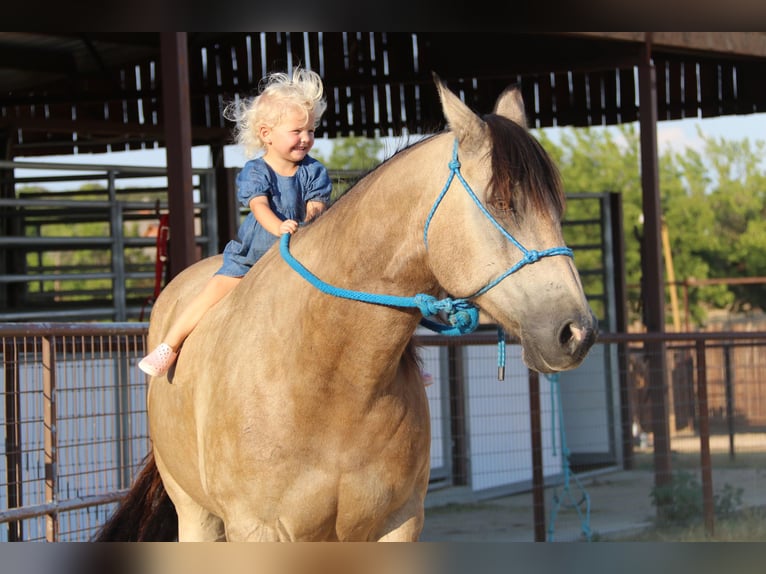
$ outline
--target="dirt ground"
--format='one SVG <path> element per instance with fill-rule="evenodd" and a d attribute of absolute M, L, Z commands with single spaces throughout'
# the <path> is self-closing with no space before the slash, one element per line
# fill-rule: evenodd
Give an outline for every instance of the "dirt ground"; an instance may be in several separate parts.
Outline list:
<path fill-rule="evenodd" d="M 623 539 L 652 526 L 656 517 L 656 509 L 652 502 L 650 495 L 654 482 L 654 472 L 650 470 L 602 471 L 578 477 L 582 490 L 575 481 L 570 481 L 568 491 L 561 486 L 547 489 L 545 495 L 545 527 L 547 540 L 565 542 L 595 540 Z M 421 542 L 531 542 L 535 540 L 533 501 L 532 493 L 528 492 L 494 499 L 465 502 L 467 492 L 449 488 L 429 493 L 426 502 L 426 516 Z M 715 494 L 726 484 L 742 489 L 742 508 L 766 506 L 766 467 L 761 466 L 746 468 L 713 468 L 713 488 Z M 576 505 L 585 498 L 583 491 L 591 503 L 589 515 L 585 503 Z M 557 510 L 554 495 L 562 502 Z"/>

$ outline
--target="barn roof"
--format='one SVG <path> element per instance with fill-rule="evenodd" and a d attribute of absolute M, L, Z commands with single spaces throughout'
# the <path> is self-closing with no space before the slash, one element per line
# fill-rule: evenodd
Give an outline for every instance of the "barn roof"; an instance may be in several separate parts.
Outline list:
<path fill-rule="evenodd" d="M 188 34 L 188 64 L 192 141 L 194 145 L 229 143 L 231 130 L 221 112 L 227 101 L 253 94 L 263 73 L 301 63 L 322 73 L 327 88 L 328 108 L 319 134 L 334 137 L 352 135 L 393 135 L 437 130 L 443 123 L 430 73 L 437 73 L 477 111 L 490 111 L 498 93 L 510 83 L 521 83 L 530 122 L 534 127 L 607 125 L 635 121 L 639 116 L 637 67 L 649 49 L 657 72 L 658 120 L 766 112 L 766 32 L 603 32 L 583 33 L 417 32 L 208 32 Z M 54 154 L 93 153 L 164 146 L 160 33 L 104 32 L 100 33 L 0 32 L 0 142 L 6 158 Z"/>

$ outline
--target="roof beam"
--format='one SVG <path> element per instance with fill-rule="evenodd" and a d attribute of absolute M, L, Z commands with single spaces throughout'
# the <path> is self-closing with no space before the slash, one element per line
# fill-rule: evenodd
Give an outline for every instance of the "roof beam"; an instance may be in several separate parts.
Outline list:
<path fill-rule="evenodd" d="M 165 139 L 165 126 L 161 125 L 126 123 L 117 123 L 113 121 L 81 120 L 54 120 L 39 118 L 6 118 L 0 121 L 0 129 L 9 128 L 30 131 L 71 134 L 75 133 L 115 136 L 124 136 L 128 134 L 134 137 L 150 136 L 160 141 Z M 225 141 L 231 138 L 231 131 L 226 128 L 211 128 L 195 126 L 193 132 L 195 141 L 199 140 L 214 141 Z"/>
<path fill-rule="evenodd" d="M 78 71 L 73 55 L 61 51 L 0 43 L 0 68 L 18 70 L 42 72 L 60 75 L 74 74 Z"/>
<path fill-rule="evenodd" d="M 711 53 L 718 53 L 722 55 L 762 58 L 766 56 L 766 33 L 761 32 L 651 32 L 653 51 L 663 51 L 667 49 L 679 52 L 699 52 L 704 53 L 709 57 Z M 564 34 L 590 37 L 595 39 L 614 40 L 643 43 L 645 38 L 645 32 L 572 32 Z"/>

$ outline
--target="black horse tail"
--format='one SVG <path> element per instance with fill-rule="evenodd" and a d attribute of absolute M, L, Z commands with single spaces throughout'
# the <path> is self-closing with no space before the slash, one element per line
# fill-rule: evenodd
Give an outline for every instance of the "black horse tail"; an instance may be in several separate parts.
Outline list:
<path fill-rule="evenodd" d="M 95 535 L 92 542 L 162 542 L 178 540 L 178 518 L 175 508 L 162 483 L 153 454 L 150 452 L 145 459 L 143 467 L 132 486 L 109 519 Z"/>

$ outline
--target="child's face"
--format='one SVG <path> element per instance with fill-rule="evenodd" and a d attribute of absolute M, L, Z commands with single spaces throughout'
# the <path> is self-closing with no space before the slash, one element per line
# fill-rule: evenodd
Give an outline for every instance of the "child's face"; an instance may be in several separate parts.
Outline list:
<path fill-rule="evenodd" d="M 275 154 L 284 160 L 296 163 L 302 161 L 312 148 L 315 140 L 314 129 L 314 117 L 312 113 L 306 116 L 304 110 L 294 109 L 285 113 L 281 122 L 272 128 L 263 127 L 261 133 L 262 138 L 267 144 L 267 154 Z"/>

